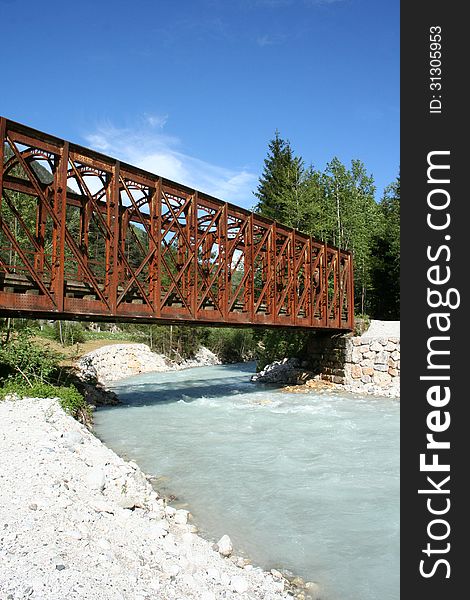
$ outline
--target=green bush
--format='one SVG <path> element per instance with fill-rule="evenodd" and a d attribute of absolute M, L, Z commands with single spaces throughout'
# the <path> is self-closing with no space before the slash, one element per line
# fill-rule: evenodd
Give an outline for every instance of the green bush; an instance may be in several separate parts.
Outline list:
<path fill-rule="evenodd" d="M 43 348 L 32 342 L 29 336 L 30 334 L 29 330 L 25 330 L 20 332 L 16 339 L 12 339 L 7 343 L 0 347 L 0 376 L 7 377 L 13 375 L 19 375 L 30 385 L 36 380 L 43 382 L 49 380 L 58 369 L 59 360 L 63 357 L 52 350 Z"/>
<path fill-rule="evenodd" d="M 355 315 L 354 330 L 354 335 L 361 336 L 369 328 L 370 324 L 370 318 L 368 314 L 364 314 Z"/>
<path fill-rule="evenodd" d="M 16 338 L 12 338 L 0 347 L 0 383 L 4 384 L 0 389 L 0 400 L 9 394 L 18 394 L 19 396 L 40 398 L 57 397 L 63 409 L 78 420 L 86 424 L 91 424 L 91 410 L 82 396 L 74 386 L 59 386 L 53 385 L 53 381 L 58 381 L 60 355 L 50 350 L 39 346 L 31 341 L 30 336 L 31 332 L 27 329 L 19 332 Z"/>
<path fill-rule="evenodd" d="M 311 334 L 303 331 L 296 331 L 280 329 L 257 330 L 256 339 L 259 339 L 260 347 L 257 369 L 261 370 L 267 365 L 276 360 L 280 360 L 284 358 L 296 357 L 302 359 L 308 356 L 307 348 L 308 348 Z"/>
<path fill-rule="evenodd" d="M 213 328 L 207 329 L 206 336 L 202 343 L 219 357 L 222 362 L 227 363 L 243 362 L 255 358 L 256 344 L 254 339 L 252 330 L 243 328 Z"/>
<path fill-rule="evenodd" d="M 78 420 L 86 424 L 91 423 L 92 414 L 90 408 L 87 404 L 82 396 L 78 391 L 75 386 L 71 385 L 67 387 L 63 386 L 57 386 L 39 381 L 35 381 L 31 386 L 18 378 L 11 378 L 5 382 L 4 386 L 0 390 L 0 398 L 3 399 L 10 394 L 16 394 L 21 397 L 42 398 L 58 398 L 61 406 L 66 412 Z"/>
<path fill-rule="evenodd" d="M 54 324 L 54 334 L 53 338 L 65 346 L 70 346 L 78 343 L 82 343 L 86 341 L 86 335 L 82 325 L 80 323 L 71 321 L 56 321 Z"/>

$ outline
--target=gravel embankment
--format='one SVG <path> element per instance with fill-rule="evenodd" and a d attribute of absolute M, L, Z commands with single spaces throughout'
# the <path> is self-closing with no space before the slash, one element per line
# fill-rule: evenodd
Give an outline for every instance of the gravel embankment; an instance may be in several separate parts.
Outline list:
<path fill-rule="evenodd" d="M 135 375 L 151 372 L 164 372 L 202 366 L 220 364 L 218 357 L 207 348 L 201 347 L 193 358 L 180 363 L 173 362 L 163 355 L 155 353 L 145 344 L 138 343 L 117 344 L 107 345 L 86 354 L 79 358 L 76 364 L 77 374 L 82 381 L 97 382 L 105 386 L 112 382 Z"/>
<path fill-rule="evenodd" d="M 135 463 L 125 461 L 105 446 L 86 429 L 63 412 L 54 399 L 25 399 L 0 401 L 0 600 L 38 599 L 45 600 L 186 600 L 251 599 L 276 600 L 292 597 L 284 588 L 286 583 L 276 572 L 271 575 L 234 557 L 223 557 L 211 544 L 194 533 L 195 527 L 188 522 L 188 513 L 168 506 L 158 495 Z"/>
<path fill-rule="evenodd" d="M 400 339 L 400 321 L 393 321 L 371 320 L 369 328 L 362 334 L 361 338 L 396 338 Z"/>

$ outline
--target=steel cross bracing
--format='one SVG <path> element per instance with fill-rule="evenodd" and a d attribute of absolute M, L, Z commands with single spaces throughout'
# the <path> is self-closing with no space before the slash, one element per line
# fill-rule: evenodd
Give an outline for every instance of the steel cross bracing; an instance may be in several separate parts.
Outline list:
<path fill-rule="evenodd" d="M 24 316 L 41 318 L 230 325 L 254 325 L 346 330 L 353 328 L 353 274 L 351 253 L 330 246 L 269 219 L 98 153 L 0 117 L 0 314 L 4 316 Z"/>

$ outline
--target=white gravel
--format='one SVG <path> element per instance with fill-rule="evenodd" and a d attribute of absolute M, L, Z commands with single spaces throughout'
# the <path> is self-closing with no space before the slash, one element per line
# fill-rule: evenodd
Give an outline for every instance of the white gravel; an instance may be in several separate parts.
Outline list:
<path fill-rule="evenodd" d="M 200 347 L 193 359 L 178 363 L 171 361 L 163 355 L 155 353 L 146 344 L 136 343 L 106 345 L 79 358 L 75 365 L 77 369 L 79 377 L 85 381 L 96 381 L 105 386 L 110 383 L 126 377 L 149 372 L 163 372 L 201 366 L 220 364 L 218 357 L 206 347 Z"/>
<path fill-rule="evenodd" d="M 49 600 L 184 600 L 252 599 L 275 600 L 292 597 L 284 589 L 287 582 L 233 557 L 223 558 L 210 543 L 196 535 L 186 512 L 167 507 L 135 463 L 125 461 L 105 446 L 86 429 L 63 412 L 55 399 L 20 399 L 0 401 L 0 600 L 34 599 Z"/>
<path fill-rule="evenodd" d="M 369 328 L 362 334 L 361 338 L 400 338 L 400 321 L 393 321 L 371 320 Z"/>

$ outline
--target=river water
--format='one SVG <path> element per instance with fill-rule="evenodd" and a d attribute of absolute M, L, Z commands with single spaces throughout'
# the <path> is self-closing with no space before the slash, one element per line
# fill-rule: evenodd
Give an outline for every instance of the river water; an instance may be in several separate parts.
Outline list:
<path fill-rule="evenodd" d="M 229 535 L 238 554 L 245 555 L 264 568 L 286 568 L 322 587 L 322 600 L 396 600 L 399 596 L 399 402 L 389 398 L 374 398 L 335 392 L 286 393 L 277 388 L 251 384 L 248 379 L 256 366 L 252 363 L 195 368 L 176 372 L 147 374 L 122 380 L 113 386 L 124 404 L 95 412 L 96 434 L 121 456 L 134 459 L 146 473 L 160 476 L 156 487 L 168 495 L 178 496 L 173 505 L 187 503 L 196 523 L 208 538 L 217 541 L 224 533 Z"/>

